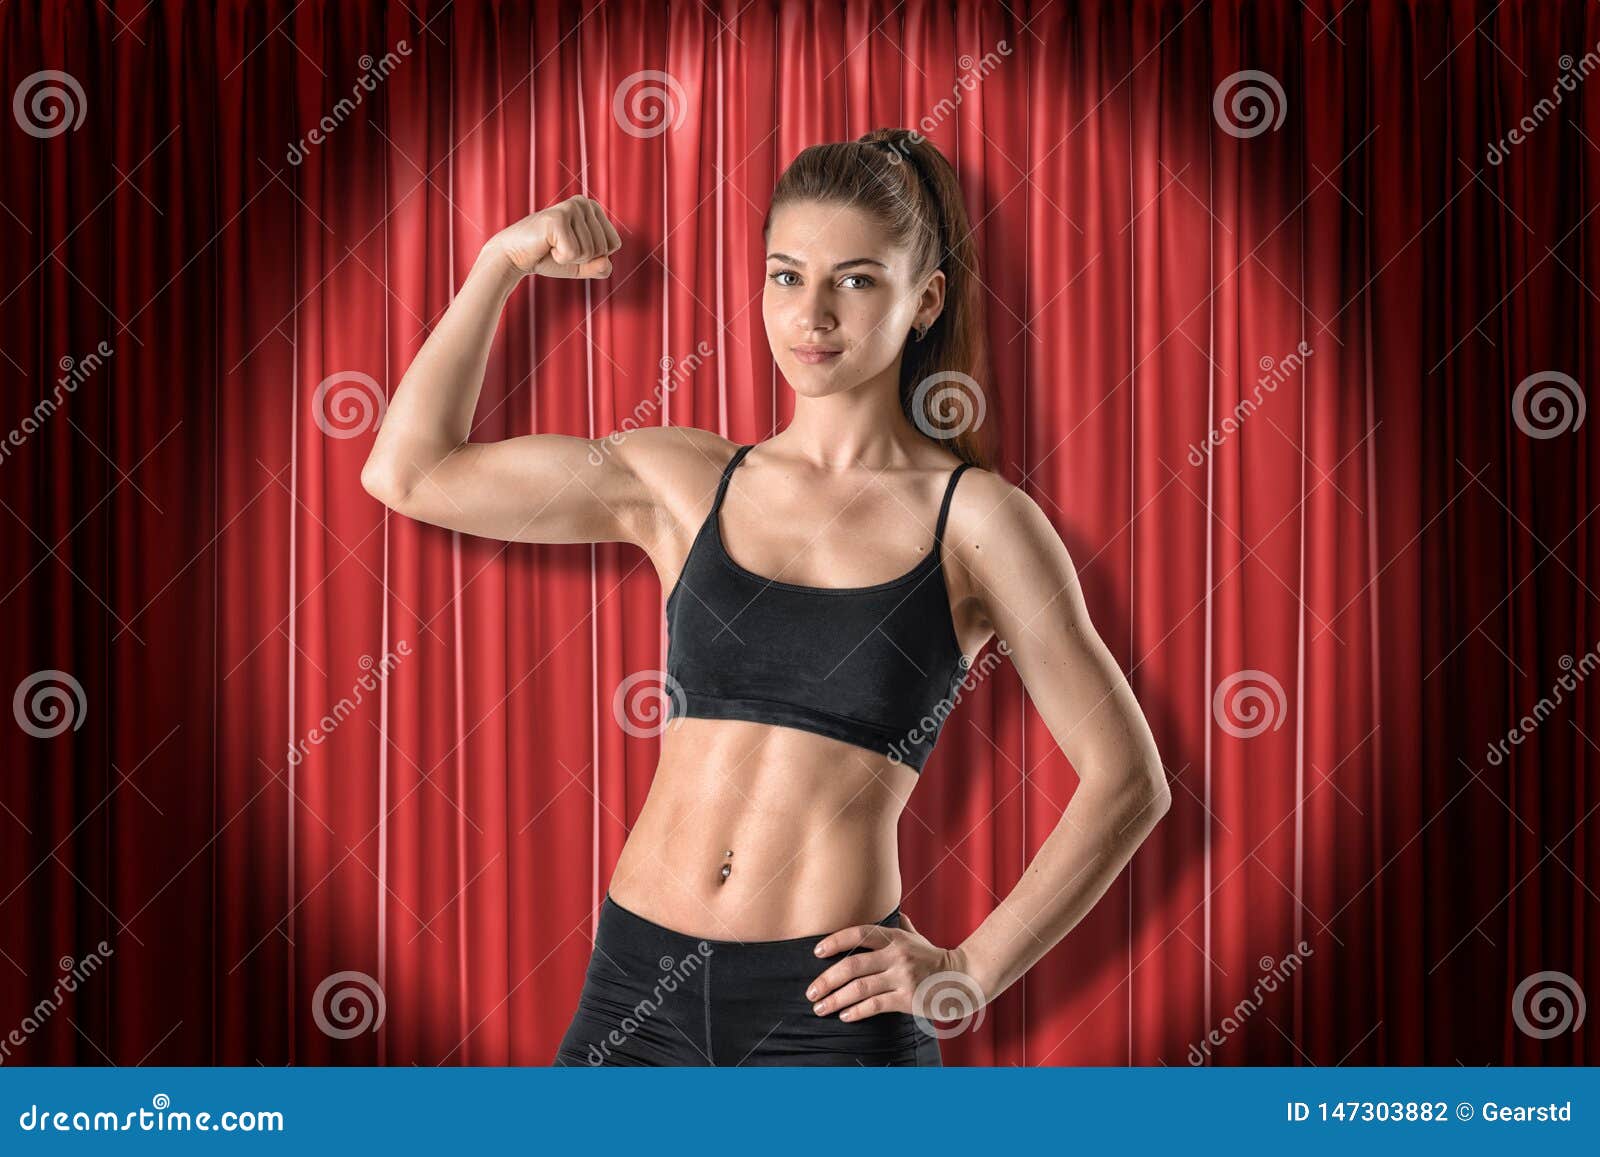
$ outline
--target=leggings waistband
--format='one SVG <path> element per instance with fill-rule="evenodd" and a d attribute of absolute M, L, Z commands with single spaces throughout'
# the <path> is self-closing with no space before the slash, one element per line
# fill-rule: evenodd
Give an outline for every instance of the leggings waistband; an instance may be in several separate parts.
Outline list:
<path fill-rule="evenodd" d="M 578 1008 L 558 1052 L 558 1063 L 573 1065 L 940 1065 L 938 1039 L 924 1032 L 910 1014 L 889 1011 L 853 1022 L 816 1014 L 805 990 L 817 977 L 848 955 L 871 950 L 864 945 L 827 957 L 816 957 L 814 948 L 829 932 L 785 939 L 744 941 L 703 939 L 659 925 L 616 903 L 607 890 Z M 899 926 L 899 904 L 876 925 Z"/>
<path fill-rule="evenodd" d="M 702 944 L 720 952 L 735 953 L 745 950 L 752 951 L 771 950 L 782 951 L 802 948 L 809 953 L 815 944 L 838 929 L 823 931 L 804 936 L 773 940 L 722 940 L 690 935 L 653 922 L 623 906 L 612 898 L 608 888 L 603 901 L 601 917 L 605 920 L 608 908 L 612 920 L 624 924 L 632 925 L 635 931 L 649 934 L 654 939 L 676 944 L 683 949 Z M 873 923 L 888 927 L 899 927 L 901 906 L 897 904 L 889 913 Z"/>

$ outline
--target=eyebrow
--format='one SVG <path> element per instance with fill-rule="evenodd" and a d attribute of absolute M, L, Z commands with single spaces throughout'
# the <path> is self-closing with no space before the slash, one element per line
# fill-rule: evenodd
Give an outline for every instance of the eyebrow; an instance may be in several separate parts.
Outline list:
<path fill-rule="evenodd" d="M 833 266 L 833 272 L 860 265 L 876 265 L 886 270 L 890 268 L 883 262 L 869 257 L 859 257 L 840 262 Z M 778 252 L 774 252 L 767 255 L 767 260 L 774 260 L 796 266 L 803 266 L 804 262 L 792 256 Z"/>

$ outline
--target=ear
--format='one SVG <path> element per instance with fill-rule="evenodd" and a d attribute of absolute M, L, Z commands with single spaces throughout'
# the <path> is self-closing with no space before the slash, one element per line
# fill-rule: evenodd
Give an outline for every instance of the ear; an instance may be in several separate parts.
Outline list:
<path fill-rule="evenodd" d="M 932 325 L 943 312 L 946 288 L 946 275 L 942 269 L 936 269 L 930 276 L 919 300 L 918 315 L 927 314 L 927 325 Z"/>

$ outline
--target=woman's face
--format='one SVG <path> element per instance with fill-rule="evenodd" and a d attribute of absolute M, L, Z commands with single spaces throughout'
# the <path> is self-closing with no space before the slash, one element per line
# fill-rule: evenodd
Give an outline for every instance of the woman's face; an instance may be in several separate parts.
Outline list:
<path fill-rule="evenodd" d="M 772 217 L 768 236 L 763 311 L 767 336 L 780 371 L 796 392 L 812 398 L 840 393 L 887 374 L 895 381 L 898 359 L 914 325 L 930 324 L 942 306 L 944 275 L 940 270 L 914 284 L 909 251 L 888 247 L 883 225 L 858 209 L 813 201 L 785 204 Z"/>

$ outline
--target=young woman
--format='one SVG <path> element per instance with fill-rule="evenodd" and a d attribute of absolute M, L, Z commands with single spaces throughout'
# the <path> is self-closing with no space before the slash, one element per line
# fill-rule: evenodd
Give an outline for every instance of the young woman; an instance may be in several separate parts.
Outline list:
<path fill-rule="evenodd" d="M 983 330 L 977 256 L 954 170 L 934 145 L 902 129 L 805 149 L 781 176 L 765 224 L 764 322 L 774 360 L 796 397 L 790 425 L 762 443 L 739 446 L 708 430 L 656 427 L 598 439 L 540 433 L 485 444 L 467 441 L 491 341 L 507 296 L 524 275 L 603 279 L 621 239 L 596 201 L 576 196 L 514 224 L 492 239 L 395 391 L 361 479 L 369 492 L 403 515 L 480 536 L 539 543 L 632 542 L 649 554 L 667 594 L 669 716 L 651 789 L 610 880 L 579 1004 L 554 1061 L 559 1064 L 941 1064 L 936 1021 L 970 1015 L 1013 983 L 1090 910 L 1170 804 L 1157 747 L 1124 677 L 1090 624 L 1071 558 L 1049 520 L 1024 492 L 987 469 L 974 428 L 951 433 L 938 410 L 941 390 L 981 390 Z M 975 658 L 992 637 L 1013 662 L 1042 718 L 1081 779 L 1065 813 L 1015 887 L 960 945 L 933 945 L 901 911 L 896 824 Z"/>

